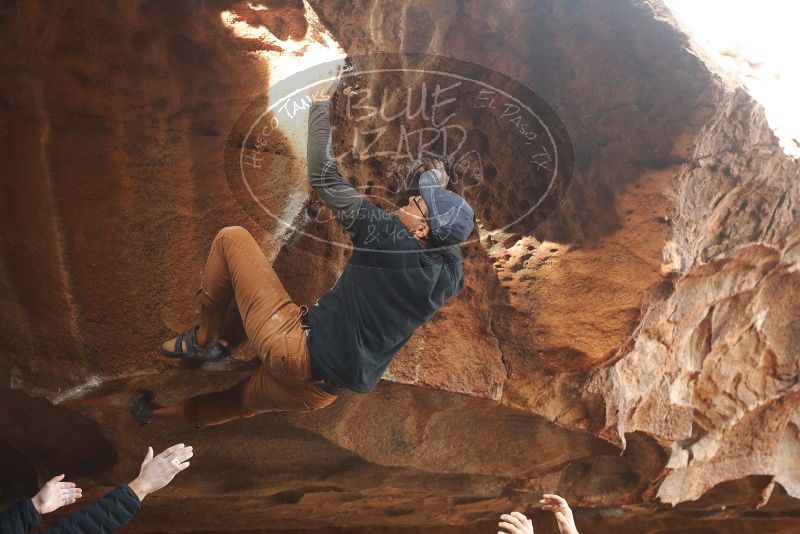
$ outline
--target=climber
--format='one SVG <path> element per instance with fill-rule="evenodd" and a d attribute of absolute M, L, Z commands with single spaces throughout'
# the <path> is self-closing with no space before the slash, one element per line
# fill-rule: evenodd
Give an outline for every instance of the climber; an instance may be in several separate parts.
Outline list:
<path fill-rule="evenodd" d="M 189 467 L 189 460 L 193 455 L 193 447 L 177 444 L 167 449 L 154 458 L 152 448 L 148 448 L 138 476 L 128 484 L 119 486 L 91 505 L 66 517 L 49 529 L 36 532 L 55 534 L 73 534 L 78 533 L 109 534 L 117 531 L 130 521 L 147 495 L 164 487 L 181 471 Z M 64 473 L 49 480 L 33 498 L 21 501 L 12 507 L 0 513 L 0 531 L 4 534 L 26 534 L 40 521 L 42 516 L 59 508 L 73 503 L 82 497 L 82 490 L 75 483 L 63 481 Z"/>
<path fill-rule="evenodd" d="M 572 512 L 566 500 L 558 495 L 552 494 L 544 494 L 542 499 L 539 501 L 544 511 L 548 511 L 554 514 L 560 534 L 579 534 L 574 521 Z M 501 521 L 498 523 L 498 527 L 505 530 L 509 534 L 534 534 L 532 521 L 523 514 L 519 512 L 513 512 L 509 514 L 504 514 L 500 516 Z M 501 531 L 497 534 L 507 534 Z"/>
<path fill-rule="evenodd" d="M 389 214 L 370 202 L 342 177 L 332 156 L 328 101 L 338 85 L 337 75 L 328 90 L 312 96 L 309 118 L 308 149 L 308 176 L 313 189 L 334 214 L 353 242 L 352 256 L 333 287 L 310 308 L 294 304 L 252 235 L 240 227 L 223 228 L 213 241 L 198 293 L 201 324 L 163 344 L 160 351 L 166 356 L 199 361 L 217 360 L 226 356 L 230 348 L 219 337 L 220 326 L 231 299 L 235 299 L 247 336 L 255 344 L 262 364 L 249 378 L 228 390 L 196 396 L 179 405 L 156 407 L 151 393 L 136 400 L 131 411 L 141 424 L 157 419 L 185 419 L 198 428 L 271 411 L 310 411 L 330 405 L 344 388 L 365 394 L 374 388 L 392 359 L 415 331 L 464 285 L 459 244 L 473 232 L 473 210 L 462 197 L 445 188 L 449 180 L 443 164 L 425 159 L 419 166 L 419 195 L 410 196 L 407 204 Z"/>

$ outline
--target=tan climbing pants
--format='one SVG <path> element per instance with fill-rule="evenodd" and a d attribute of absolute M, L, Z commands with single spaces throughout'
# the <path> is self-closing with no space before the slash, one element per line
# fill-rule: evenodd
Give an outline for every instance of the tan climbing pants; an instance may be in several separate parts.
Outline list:
<path fill-rule="evenodd" d="M 212 244 L 198 293 L 201 305 L 224 314 L 234 297 L 247 335 L 256 348 L 262 364 L 252 376 L 228 390 L 197 396 L 184 402 L 184 416 L 197 427 L 217 424 L 270 411 L 308 411 L 326 407 L 338 397 L 320 389 L 317 382 L 312 381 L 309 350 L 307 346 L 308 328 L 302 322 L 308 308 L 293 303 L 271 265 L 254 239 L 243 227 L 225 227 L 218 233 Z"/>

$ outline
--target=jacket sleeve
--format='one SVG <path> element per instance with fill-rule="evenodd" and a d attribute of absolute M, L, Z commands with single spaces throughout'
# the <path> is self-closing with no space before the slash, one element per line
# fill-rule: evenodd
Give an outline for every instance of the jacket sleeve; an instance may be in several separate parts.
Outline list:
<path fill-rule="evenodd" d="M 41 518 L 40 514 L 35 509 L 31 500 L 27 499 L 19 502 L 12 507 L 0 513 L 0 533 L 7 534 L 27 534 L 32 527 L 39 522 Z"/>
<path fill-rule="evenodd" d="M 63 519 L 51 528 L 43 532 L 50 534 L 110 534 L 116 532 L 128 522 L 139 509 L 141 504 L 137 496 L 126 484 L 118 487 L 93 504 L 82 509 Z"/>
<path fill-rule="evenodd" d="M 356 230 L 356 222 L 360 210 L 365 199 L 352 185 L 343 178 L 338 169 L 332 150 L 332 140 L 329 122 L 329 107 L 328 102 L 315 102 L 310 108 L 307 152 L 309 181 L 311 186 L 336 217 L 353 240 Z"/>

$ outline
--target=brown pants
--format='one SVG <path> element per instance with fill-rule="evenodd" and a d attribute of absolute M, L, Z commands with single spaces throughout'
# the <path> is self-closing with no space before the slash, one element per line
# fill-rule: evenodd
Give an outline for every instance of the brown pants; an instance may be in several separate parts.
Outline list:
<path fill-rule="evenodd" d="M 201 395 L 184 402 L 184 415 L 196 427 L 217 424 L 270 411 L 308 411 L 326 407 L 338 397 L 320 389 L 311 376 L 309 351 L 307 345 L 308 327 L 301 322 L 308 308 L 293 303 L 263 252 L 249 233 L 242 227 L 226 227 L 221 230 L 213 241 L 198 293 L 200 305 L 223 313 L 228 309 L 231 299 L 235 298 L 247 336 L 255 344 L 262 364 L 252 376 L 229 390 Z"/>

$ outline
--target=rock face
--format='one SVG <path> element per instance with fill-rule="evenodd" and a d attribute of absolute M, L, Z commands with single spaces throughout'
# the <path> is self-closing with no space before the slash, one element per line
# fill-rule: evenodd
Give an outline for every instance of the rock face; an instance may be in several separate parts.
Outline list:
<path fill-rule="evenodd" d="M 52 473 L 65 471 L 94 497 L 135 475 L 146 448 L 191 442 L 197 452 L 191 468 L 169 487 L 150 497 L 128 532 L 331 531 L 489 532 L 498 514 L 515 508 L 533 514 L 537 531 L 552 532 L 552 520 L 532 509 L 542 492 L 559 492 L 575 507 L 579 529 L 588 532 L 792 532 L 800 509 L 800 320 L 800 166 L 781 152 L 760 108 L 747 94 L 710 73 L 657 2 L 615 2 L 367 1 L 137 2 L 10 2 L 0 7 L 2 142 L 0 192 L 1 485 L 3 500 L 25 496 Z M 135 394 L 147 388 L 164 404 L 229 386 L 250 372 L 252 349 L 243 344 L 231 362 L 188 368 L 162 360 L 153 348 L 195 320 L 193 299 L 210 240 L 223 225 L 243 225 L 255 235 L 297 302 L 310 304 L 334 282 L 348 254 L 341 248 L 278 232 L 274 220 L 248 211 L 225 176 L 226 139 L 241 111 L 270 86 L 270 61 L 292 61 L 291 42 L 323 42 L 324 33 L 351 55 L 381 52 L 433 53 L 488 66 L 530 87 L 557 111 L 575 143 L 575 173 L 563 201 L 544 223 L 525 231 L 489 232 L 464 250 L 466 286 L 399 354 L 380 386 L 370 395 L 345 394 L 328 409 L 310 414 L 270 414 L 202 430 L 157 424 L 139 428 L 126 411 Z M 304 155 L 279 131 L 266 183 L 278 208 L 291 208 L 291 191 L 302 185 Z M 355 164 L 346 168 L 355 181 L 368 180 L 369 172 Z M 491 230 L 491 213 L 476 199 L 480 222 Z M 233 22 L 261 30 L 245 36 L 232 30 Z M 309 222 L 304 229 L 312 236 L 331 231 Z M 514 176 L 499 172 L 497 192 Z M 344 243 L 342 232 L 325 236 Z M 368 82 L 378 91 L 385 78 Z"/>

